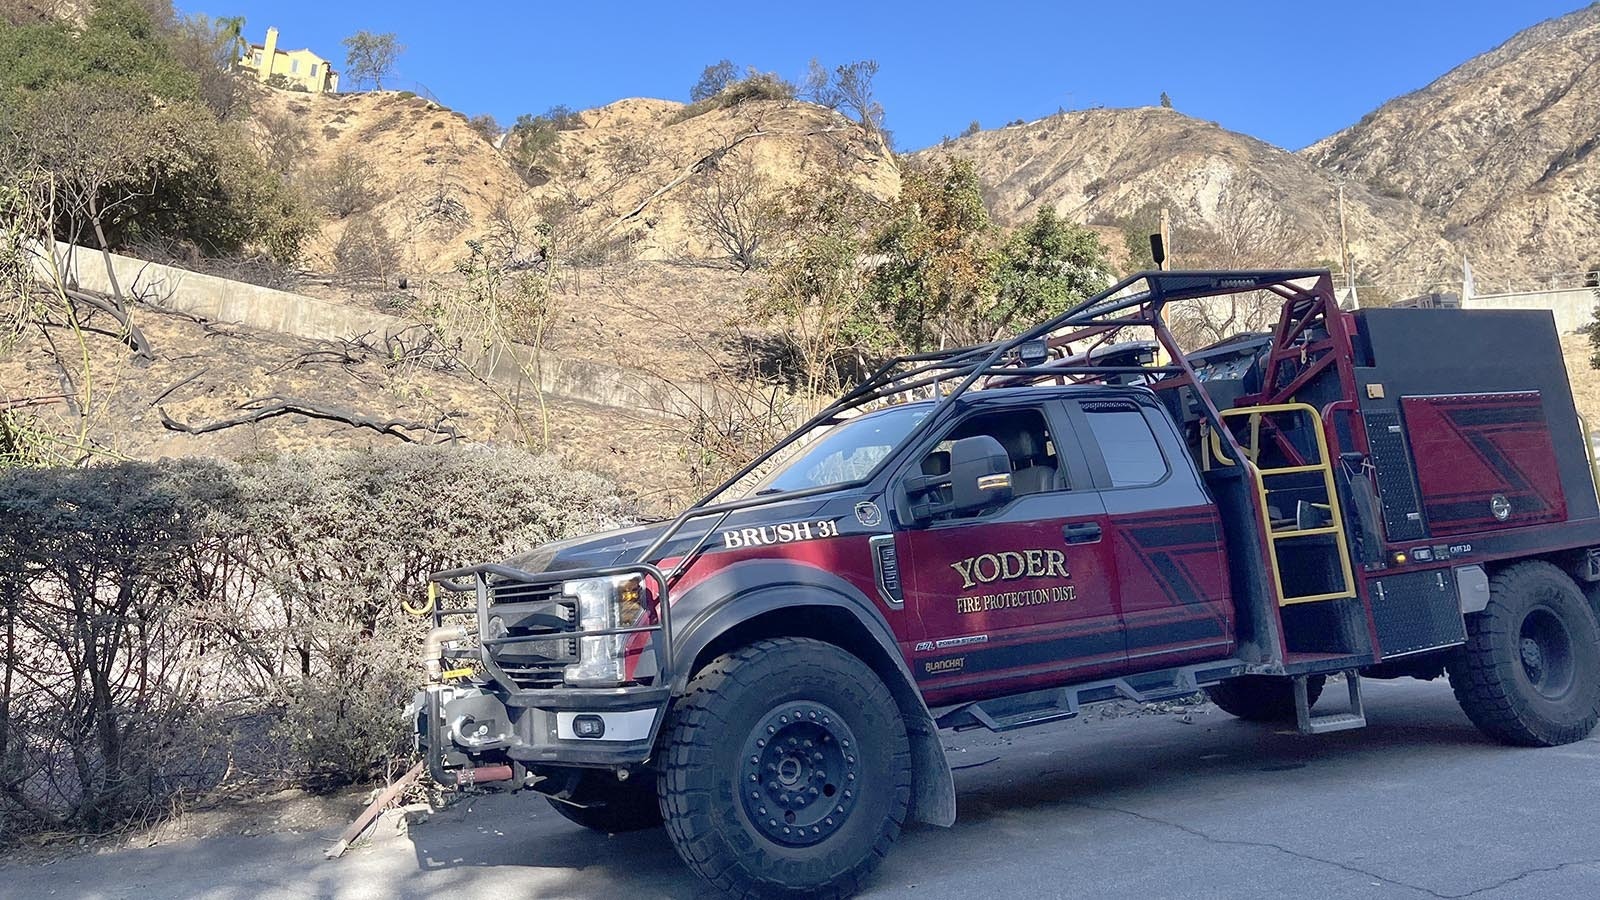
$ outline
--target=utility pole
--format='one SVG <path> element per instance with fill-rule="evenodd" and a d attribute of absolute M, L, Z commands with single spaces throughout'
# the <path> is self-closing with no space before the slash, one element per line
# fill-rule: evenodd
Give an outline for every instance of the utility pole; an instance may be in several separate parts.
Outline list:
<path fill-rule="evenodd" d="M 1342 256 L 1352 308 L 1360 309 L 1360 304 L 1356 286 L 1353 264 L 1349 249 L 1346 226 L 1344 179 L 1337 181 L 1338 213 Z"/>
<path fill-rule="evenodd" d="M 1159 263 L 1159 268 L 1164 271 L 1171 270 L 1172 249 L 1171 238 L 1171 222 L 1170 209 L 1164 206 L 1160 209 L 1159 220 L 1159 232 L 1165 253 L 1163 258 Z M 1163 316 L 1165 311 L 1163 307 Z"/>

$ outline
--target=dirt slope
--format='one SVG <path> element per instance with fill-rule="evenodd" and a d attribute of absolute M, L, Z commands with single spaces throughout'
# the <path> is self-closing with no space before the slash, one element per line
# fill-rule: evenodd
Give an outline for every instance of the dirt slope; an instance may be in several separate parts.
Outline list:
<path fill-rule="evenodd" d="M 1390 101 L 1354 125 L 1301 151 L 1301 157 L 1337 173 L 1347 174 L 1383 189 L 1401 192 L 1444 218 L 1448 236 L 1458 241 L 1484 279 L 1512 279 L 1525 275 L 1580 271 L 1580 267 L 1600 263 L 1600 121 L 1600 3 L 1526 29 L 1492 51 L 1468 61 L 1422 89 Z"/>
<path fill-rule="evenodd" d="M 360 161 L 367 171 L 371 202 L 346 217 L 324 214 L 322 232 L 306 248 L 307 263 L 323 271 L 333 270 L 332 251 L 344 229 L 365 218 L 379 222 L 398 246 L 402 266 L 411 271 L 443 271 L 466 254 L 465 240 L 483 235 L 493 210 L 524 195 L 527 186 L 488 140 L 468 126 L 466 117 L 418 96 L 392 91 L 331 95 L 318 95 L 263 88 L 253 106 L 253 126 L 259 131 L 270 116 L 287 117 L 302 127 L 309 138 L 295 176 L 304 185 L 345 155 Z"/>
<path fill-rule="evenodd" d="M 145 459 L 192 456 L 231 458 L 314 447 L 360 447 L 397 443 L 401 438 L 298 412 L 195 436 L 164 427 L 162 413 L 178 422 L 198 426 L 239 415 L 253 400 L 288 398 L 378 421 L 398 420 L 454 428 L 468 441 L 521 444 L 538 450 L 542 442 L 539 402 L 524 391 L 519 398 L 526 429 L 517 427 L 504 403 L 511 389 L 487 386 L 457 370 L 396 366 L 380 354 L 191 319 L 138 306 L 134 317 L 152 343 L 155 361 L 140 364 L 114 338 L 96 331 L 86 335 L 94 363 L 89 436 L 102 453 Z M 549 400 L 550 447 L 582 468 L 607 475 L 657 509 L 683 503 L 689 491 L 684 472 L 682 441 L 671 425 L 649 417 L 572 402 Z M 58 395 L 62 389 L 50 349 L 30 331 L 0 356 L 0 400 Z M 60 403 L 27 407 L 26 413 L 57 434 L 71 434 L 77 419 Z M 421 442 L 441 441 L 442 435 L 408 427 L 404 433 Z M 94 318 L 91 329 L 109 325 Z"/>
<path fill-rule="evenodd" d="M 720 255 L 706 233 L 691 222 L 691 205 L 700 186 L 719 171 L 739 173 L 749 168 L 757 193 L 769 193 L 842 171 L 868 193 L 881 198 L 893 197 L 899 190 L 898 166 L 880 139 L 837 112 L 807 102 L 757 100 L 695 114 L 683 104 L 664 100 L 626 99 L 580 114 L 584 127 L 560 132 L 553 153 L 553 179 L 532 191 L 536 203 L 543 203 L 544 220 L 568 214 L 582 235 L 628 244 L 631 255 L 646 259 L 714 259 Z"/>

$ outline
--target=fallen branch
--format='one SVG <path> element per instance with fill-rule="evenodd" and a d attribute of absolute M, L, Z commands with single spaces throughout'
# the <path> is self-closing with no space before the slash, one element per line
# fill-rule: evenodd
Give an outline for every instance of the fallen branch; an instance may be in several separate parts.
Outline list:
<path fill-rule="evenodd" d="M 0 410 L 6 410 L 17 409 L 69 401 L 71 397 L 65 394 L 52 395 L 6 399 L 0 400 Z"/>
<path fill-rule="evenodd" d="M 160 392 L 148 405 L 153 408 L 159 404 L 175 391 L 193 382 L 207 371 L 207 368 L 202 368 L 189 376 L 177 382 Z"/>
<path fill-rule="evenodd" d="M 298 369 L 304 366 L 319 363 L 334 363 L 347 366 L 359 363 L 361 359 L 344 348 L 324 347 L 325 348 L 303 352 L 293 359 L 273 369 L 268 370 L 267 374 L 276 374 L 291 369 Z"/>
<path fill-rule="evenodd" d="M 158 409 L 163 424 L 167 429 L 195 435 L 210 433 L 241 425 L 260 422 L 283 415 L 294 414 L 342 423 L 396 437 L 410 443 L 418 443 L 417 439 L 406 432 L 420 432 L 438 435 L 452 442 L 460 439 L 460 433 L 451 425 L 430 425 L 419 422 L 394 419 L 382 420 L 350 411 L 316 405 L 293 398 L 267 397 L 249 401 L 240 408 L 248 411 L 241 415 L 200 424 L 187 424 L 172 419 L 164 410 Z"/>
<path fill-rule="evenodd" d="M 134 324 L 130 313 L 113 301 L 81 290 L 65 289 L 63 292 L 69 299 L 110 315 L 123 328 L 123 333 L 117 337 L 141 358 L 153 362 L 155 357 L 149 341 L 138 326 Z"/>
<path fill-rule="evenodd" d="M 325 859 L 335 859 L 341 857 L 351 844 L 355 842 L 376 820 L 379 814 L 393 802 L 411 784 L 418 780 L 424 769 L 423 763 L 419 762 L 397 781 L 387 787 L 357 818 L 341 835 L 337 843 L 325 852 Z"/>

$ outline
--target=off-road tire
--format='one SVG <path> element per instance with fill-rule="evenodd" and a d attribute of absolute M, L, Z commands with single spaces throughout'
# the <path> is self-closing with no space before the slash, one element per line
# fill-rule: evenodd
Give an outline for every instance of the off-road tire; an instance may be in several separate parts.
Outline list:
<path fill-rule="evenodd" d="M 1291 678 L 1285 677 L 1247 675 L 1229 679 L 1204 689 L 1212 702 L 1229 714 L 1248 721 L 1261 722 L 1277 722 L 1295 719 L 1297 715 L 1293 682 Z M 1322 693 L 1326 679 L 1321 674 L 1307 677 L 1307 700 L 1313 706 Z"/>
<path fill-rule="evenodd" d="M 809 638 L 765 639 L 718 657 L 695 675 L 670 715 L 658 791 L 668 833 L 678 853 L 693 871 L 732 896 L 845 897 L 855 893 L 897 839 L 908 810 L 911 787 L 910 751 L 904 723 L 890 691 L 866 664 L 838 647 Z"/>
<path fill-rule="evenodd" d="M 1600 720 L 1600 624 L 1582 592 L 1568 575 L 1549 562 L 1531 561 L 1511 565 L 1490 577 L 1490 598 L 1484 611 L 1466 617 L 1467 643 L 1452 654 L 1446 670 L 1459 703 L 1473 723 L 1487 735 L 1505 743 L 1523 746 L 1553 746 L 1585 739 Z"/>
<path fill-rule="evenodd" d="M 591 830 L 611 834 L 641 830 L 661 826 L 662 818 L 656 793 L 650 779 L 620 782 L 608 772 L 587 773 L 575 796 L 590 805 L 582 806 L 547 797 L 552 808 L 570 821 Z"/>

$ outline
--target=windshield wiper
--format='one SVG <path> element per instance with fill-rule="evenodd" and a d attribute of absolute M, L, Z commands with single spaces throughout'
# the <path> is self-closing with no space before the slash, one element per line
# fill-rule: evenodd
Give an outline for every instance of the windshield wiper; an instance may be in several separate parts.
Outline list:
<path fill-rule="evenodd" d="M 767 496 L 786 492 L 788 489 L 776 487 L 769 487 L 757 491 L 752 494 L 752 496 Z"/>

